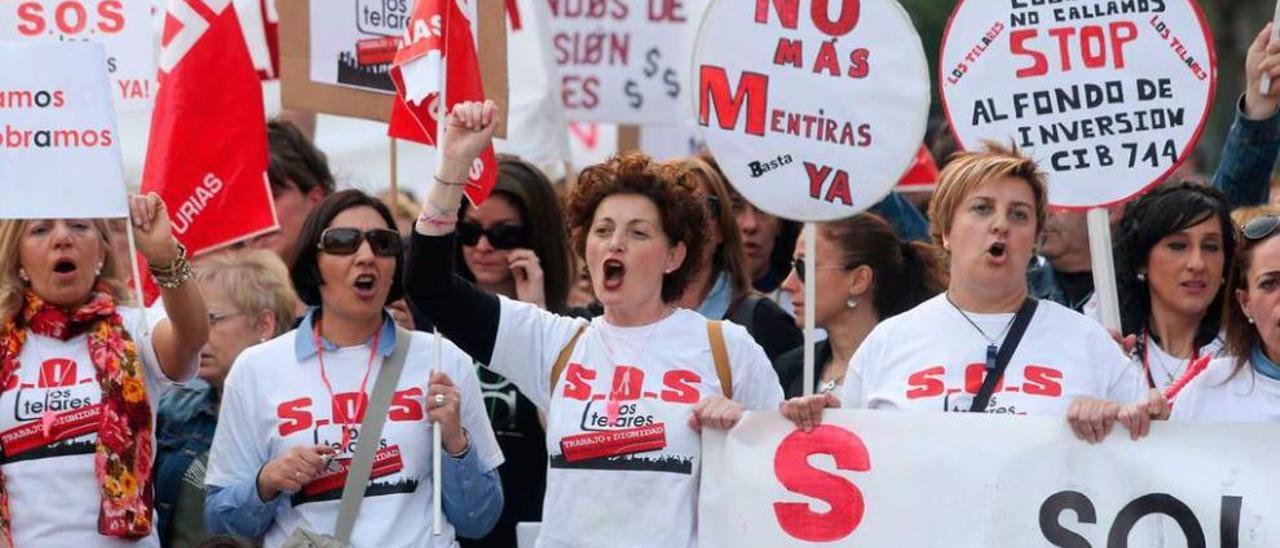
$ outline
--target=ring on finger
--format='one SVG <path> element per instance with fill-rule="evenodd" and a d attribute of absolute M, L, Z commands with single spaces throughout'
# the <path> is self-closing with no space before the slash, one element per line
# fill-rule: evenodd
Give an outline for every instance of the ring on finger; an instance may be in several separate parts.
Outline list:
<path fill-rule="evenodd" d="M 446 403 L 447 399 L 444 394 L 435 394 L 433 401 L 435 407 L 443 407 Z"/>

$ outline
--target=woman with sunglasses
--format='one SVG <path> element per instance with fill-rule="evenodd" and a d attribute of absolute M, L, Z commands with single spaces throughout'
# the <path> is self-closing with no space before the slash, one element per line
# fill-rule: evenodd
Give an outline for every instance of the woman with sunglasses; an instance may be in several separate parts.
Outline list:
<path fill-rule="evenodd" d="M 1280 229 L 1280 216 L 1265 216 L 1251 220 L 1243 229 L 1244 243 L 1236 258 L 1227 290 L 1236 300 L 1227 306 L 1225 317 L 1225 357 L 1212 360 L 1202 372 L 1190 371 L 1180 382 L 1186 383 L 1173 400 L 1171 421 L 1226 423 L 1280 423 L 1280 352 Z M 1159 393 L 1153 395 L 1155 402 L 1126 407 L 1121 419 L 1128 421 L 1141 420 L 1142 435 L 1146 433 L 1146 416 L 1168 413 L 1168 406 Z"/>
<path fill-rule="evenodd" d="M 699 186 L 688 177 L 641 154 L 624 154 L 582 172 L 568 204 L 574 249 L 584 256 L 604 314 L 588 323 L 480 291 L 450 271 L 448 260 L 454 255 L 456 214 L 470 165 L 491 140 L 496 121 L 496 106 L 488 102 L 458 104 L 449 117 L 441 164 L 412 241 L 406 287 L 413 301 L 429 311 L 440 330 L 481 361 L 513 382 L 547 414 L 548 476 L 539 546 L 657 546 L 683 548 L 695 546 L 702 427 L 727 428 L 736 423 L 744 409 L 776 409 L 783 394 L 767 357 L 741 326 L 710 321 L 695 312 L 673 306 L 689 281 L 703 246 L 706 215 Z"/>
<path fill-rule="evenodd" d="M 884 219 L 873 213 L 862 213 L 846 219 L 817 225 L 817 257 L 806 262 L 803 234 L 797 239 L 793 271 L 783 280 L 782 289 L 788 293 L 796 307 L 796 326 L 802 325 L 805 312 L 804 288 L 806 267 L 815 269 L 817 302 L 814 311 L 816 325 L 827 332 L 828 338 L 815 344 L 815 378 L 814 393 L 838 393 L 842 386 L 851 357 L 874 327 L 884 320 L 912 308 L 942 292 L 946 287 L 945 275 L 937 258 L 937 249 L 928 243 L 903 241 Z M 774 360 L 787 398 L 803 396 L 803 347 L 798 347 Z"/>
<path fill-rule="evenodd" d="M 959 154 L 943 169 L 930 209 L 931 230 L 949 265 L 949 288 L 942 294 L 877 325 L 853 354 L 840 398 L 830 394 L 793 399 L 784 406 L 784 414 L 807 430 L 820 421 L 823 406 L 882 409 L 1066 416 L 1078 437 L 1094 443 L 1108 436 L 1121 405 L 1107 401 L 1134 402 L 1141 393 L 1136 369 L 1101 325 L 1054 302 L 1037 302 L 1028 296 L 1026 272 L 1046 214 L 1046 191 L 1042 173 L 1033 161 L 1017 152 L 990 143 L 987 150 Z M 1003 374 L 988 387 L 985 404 L 978 395 L 989 371 L 997 369 L 1002 350 L 1008 357 Z M 1009 338 L 1020 315 L 1026 321 L 1023 336 Z"/>
<path fill-rule="evenodd" d="M 188 381 L 196 374 L 198 354 L 208 335 L 207 314 L 183 247 L 174 239 L 164 203 L 155 193 L 128 198 L 138 251 L 147 259 L 161 292 L 165 314 L 143 314 L 129 306 L 117 263 L 130 260 L 115 253 L 106 219 L 13 219 L 0 221 L 0 546 L 21 548 L 42 547 L 159 546 L 152 493 L 154 476 L 156 403 L 174 384 Z"/>
<path fill-rule="evenodd" d="M 461 260 L 456 262 L 459 274 L 487 292 L 535 305 L 558 314 L 566 313 L 571 270 L 567 232 L 559 200 L 550 182 L 536 167 L 514 156 L 498 155 L 498 180 L 490 197 L 479 208 L 464 204 L 461 220 L 458 224 Z M 499 469 L 505 502 L 501 517 L 491 532 L 483 538 L 460 542 L 464 548 L 516 545 L 516 524 L 540 521 L 546 485 L 546 450 L 545 435 L 536 406 L 509 380 L 482 366 L 477 369 L 487 411 L 506 461 Z"/>
<path fill-rule="evenodd" d="M 1135 336 L 1134 359 L 1141 368 L 1147 388 L 1164 391 L 1185 373 L 1189 365 L 1201 358 L 1216 355 L 1222 346 L 1220 335 L 1223 308 L 1228 299 L 1224 290 L 1226 268 L 1231 264 L 1236 246 L 1235 231 L 1226 202 L 1220 192 L 1201 184 L 1181 183 L 1159 187 L 1128 204 L 1121 222 L 1115 247 L 1116 269 L 1123 333 Z"/>
<path fill-rule="evenodd" d="M 354 189 L 326 197 L 308 217 L 301 230 L 300 253 L 291 274 L 300 299 L 311 308 L 295 331 L 243 351 L 225 381 L 221 410 L 209 460 L 205 517 L 211 534 L 229 533 L 263 541 L 268 548 L 282 545 L 298 527 L 320 534 L 332 534 L 338 515 L 346 471 L 358 443 L 378 443 L 374 469 L 351 537 L 356 546 L 453 546 L 455 535 L 478 537 L 488 532 L 501 511 L 502 493 L 495 469 L 503 461 L 483 407 L 471 359 L 449 343 L 438 344 L 429 334 L 398 330 L 384 307 L 402 296 L 403 246 L 390 212 L 382 202 Z M 359 431 L 372 386 L 385 359 L 403 336 L 413 337 L 379 440 L 362 440 Z M 432 500 L 432 428 L 441 428 L 443 444 L 443 501 Z M 433 506 L 440 503 L 447 522 L 442 535 L 431 534 Z"/>
<path fill-rule="evenodd" d="M 751 274 L 743 247 L 742 239 L 732 207 L 732 197 L 722 176 L 706 162 L 696 157 L 689 157 L 668 162 L 672 168 L 684 173 L 698 183 L 706 197 L 705 206 L 709 219 L 704 252 L 695 262 L 696 267 L 691 282 L 677 304 L 685 308 L 696 310 L 707 318 L 728 320 L 744 327 L 771 360 L 803 342 L 802 332 L 797 328 L 793 317 L 768 298 L 754 293 L 751 284 Z"/>

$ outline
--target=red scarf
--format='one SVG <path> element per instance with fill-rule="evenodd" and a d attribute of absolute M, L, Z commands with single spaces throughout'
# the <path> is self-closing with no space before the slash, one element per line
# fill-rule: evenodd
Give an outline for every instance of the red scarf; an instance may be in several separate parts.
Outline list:
<path fill-rule="evenodd" d="M 27 292 L 20 318 L 11 318 L 5 322 L 0 349 L 0 388 L 21 367 L 18 357 L 30 331 L 64 341 L 88 333 L 88 349 L 102 394 L 101 401 L 103 406 L 95 451 L 95 469 L 100 493 L 99 534 L 136 541 L 150 534 L 154 507 L 152 477 L 153 454 L 152 415 L 146 392 L 143 368 L 133 341 L 125 329 L 113 298 L 105 286 L 98 286 L 91 295 L 90 301 L 70 314 L 46 303 L 32 292 Z M 0 539 L 12 545 L 9 499 L 2 471 L 0 471 Z"/>

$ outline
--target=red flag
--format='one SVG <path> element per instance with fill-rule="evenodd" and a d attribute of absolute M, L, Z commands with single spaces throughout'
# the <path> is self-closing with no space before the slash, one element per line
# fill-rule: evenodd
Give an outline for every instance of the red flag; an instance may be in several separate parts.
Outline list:
<path fill-rule="evenodd" d="M 171 0 L 165 18 L 159 75 L 160 89 L 156 98 L 141 191 L 156 191 L 166 203 L 175 235 L 193 254 L 234 243 L 278 228 L 266 172 L 268 157 L 264 109 L 260 82 L 246 47 L 237 16 L 230 2 L 199 2 L 188 0 Z"/>
<path fill-rule="evenodd" d="M 437 121 L 432 108 L 438 105 L 440 92 L 444 91 L 448 109 L 463 101 L 483 101 L 485 97 L 475 45 L 469 19 L 454 0 L 418 0 L 389 72 L 397 90 L 388 130 L 388 136 L 436 146 Z M 466 194 L 473 204 L 479 205 L 487 198 L 496 183 L 496 158 L 490 146 L 477 159 L 471 169 Z"/>
<path fill-rule="evenodd" d="M 899 182 L 895 190 L 902 192 L 931 192 L 936 185 L 940 172 L 929 151 L 926 147 L 922 146 L 919 150 L 913 164 Z"/>

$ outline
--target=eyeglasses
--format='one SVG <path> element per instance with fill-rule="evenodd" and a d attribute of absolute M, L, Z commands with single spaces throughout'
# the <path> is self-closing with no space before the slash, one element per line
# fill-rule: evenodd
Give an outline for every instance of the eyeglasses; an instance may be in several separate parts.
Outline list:
<path fill-rule="evenodd" d="M 460 222 L 457 226 L 460 241 L 465 246 L 471 247 L 477 245 L 481 236 L 486 237 L 490 245 L 497 249 L 511 249 L 527 246 L 525 233 L 523 225 L 508 223 L 500 223 L 486 229 L 474 222 Z"/>
<path fill-rule="evenodd" d="M 402 253 L 403 245 L 399 233 L 393 230 L 384 228 L 378 228 L 362 231 L 356 228 L 344 227 L 336 227 L 327 229 L 322 233 L 317 247 L 320 251 L 333 255 L 350 255 L 356 253 L 364 241 L 368 241 L 372 251 L 376 256 L 390 257 L 397 256 Z"/>
<path fill-rule="evenodd" d="M 1268 215 L 1250 220 L 1243 228 L 1243 235 L 1248 240 L 1260 240 L 1266 238 L 1272 234 L 1280 224 L 1280 216 L 1272 215 Z"/>
<path fill-rule="evenodd" d="M 804 258 L 793 258 L 792 263 L 793 268 L 800 282 L 803 283 L 805 279 L 806 267 L 806 263 Z M 825 266 L 816 266 L 815 269 L 820 270 L 838 269 L 843 270 L 847 270 L 847 268 L 839 265 L 827 265 Z"/>
<path fill-rule="evenodd" d="M 211 328 L 233 317 L 244 314 L 240 312 L 233 312 L 218 314 L 211 312 L 208 315 L 208 322 Z"/>

